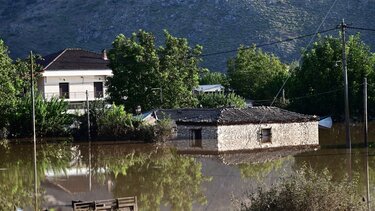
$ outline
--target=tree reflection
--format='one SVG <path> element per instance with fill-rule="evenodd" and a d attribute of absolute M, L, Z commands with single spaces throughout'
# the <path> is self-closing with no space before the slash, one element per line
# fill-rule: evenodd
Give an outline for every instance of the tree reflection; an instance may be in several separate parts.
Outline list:
<path fill-rule="evenodd" d="M 31 144 L 9 144 L 3 141 L 0 145 L 0 167 L 3 169 L 0 172 L 0 210 L 13 210 L 17 207 L 29 207 L 34 204 L 33 198 L 34 192 L 34 179 L 33 148 Z M 72 153 L 69 145 L 63 144 L 42 144 L 38 146 L 37 153 L 38 191 L 38 202 L 40 207 L 42 203 L 42 196 L 44 195 L 44 191 L 40 187 L 40 182 L 45 179 L 45 172 L 49 169 L 60 172 L 65 170 L 69 165 Z"/>
<path fill-rule="evenodd" d="M 102 174 L 99 178 L 104 178 L 101 168 L 105 167 L 106 175 L 112 177 L 115 184 L 113 190 L 114 197 L 137 196 L 140 210 L 159 210 L 161 205 L 167 206 L 174 210 L 192 210 L 193 203 L 205 204 L 207 201 L 201 189 L 202 182 L 210 180 L 201 174 L 202 165 L 193 158 L 179 155 L 173 150 L 167 148 L 151 149 L 150 150 L 144 149 L 141 151 L 134 150 L 130 151 L 127 147 L 117 148 L 112 146 L 109 153 L 105 148 L 93 145 L 92 152 L 91 165 L 94 174 L 98 176 Z M 89 160 L 85 156 L 85 163 Z"/>
<path fill-rule="evenodd" d="M 248 178 L 256 180 L 259 182 L 263 181 L 264 179 L 265 178 L 273 172 L 282 169 L 282 168 L 286 162 L 294 158 L 290 156 L 270 161 L 268 161 L 261 163 L 253 163 L 239 164 L 238 166 L 240 170 L 241 177 L 244 178 Z"/>

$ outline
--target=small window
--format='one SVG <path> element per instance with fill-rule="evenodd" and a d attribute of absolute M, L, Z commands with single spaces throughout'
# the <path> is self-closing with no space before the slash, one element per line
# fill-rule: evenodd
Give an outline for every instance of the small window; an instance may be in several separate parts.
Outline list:
<path fill-rule="evenodd" d="M 62 98 L 69 99 L 69 83 L 59 83 L 59 97 Z"/>
<path fill-rule="evenodd" d="M 94 82 L 94 97 L 97 98 L 102 98 L 103 96 L 103 82 Z"/>
<path fill-rule="evenodd" d="M 262 127 L 260 136 L 261 142 L 262 143 L 270 143 L 271 141 L 272 134 L 271 132 L 271 128 L 263 128 Z"/>
<path fill-rule="evenodd" d="M 198 147 L 202 148 L 202 129 L 192 129 L 191 132 L 192 147 Z"/>

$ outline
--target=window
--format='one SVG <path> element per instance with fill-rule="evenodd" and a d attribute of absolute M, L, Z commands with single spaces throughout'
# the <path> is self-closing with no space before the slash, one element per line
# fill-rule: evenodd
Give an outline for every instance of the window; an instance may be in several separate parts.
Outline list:
<path fill-rule="evenodd" d="M 97 98 L 102 98 L 103 96 L 103 82 L 94 82 L 94 97 Z"/>
<path fill-rule="evenodd" d="M 59 97 L 62 98 L 69 99 L 69 83 L 59 83 Z"/>
<path fill-rule="evenodd" d="M 260 138 L 261 143 L 270 143 L 271 141 L 272 134 L 271 132 L 271 128 L 262 128 L 261 131 Z"/>
<path fill-rule="evenodd" d="M 192 147 L 201 147 L 202 149 L 202 129 L 192 129 L 191 132 Z"/>

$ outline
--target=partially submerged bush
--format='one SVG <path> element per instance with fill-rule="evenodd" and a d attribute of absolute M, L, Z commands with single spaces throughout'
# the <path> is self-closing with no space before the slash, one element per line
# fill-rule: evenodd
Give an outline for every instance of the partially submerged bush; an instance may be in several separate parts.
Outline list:
<path fill-rule="evenodd" d="M 158 121 L 157 123 L 154 127 L 155 138 L 153 139 L 156 141 L 161 141 L 163 142 L 171 138 L 172 134 L 173 127 L 172 124 L 172 120 L 168 118 Z"/>
<path fill-rule="evenodd" d="M 268 190 L 259 189 L 257 193 L 251 193 L 248 195 L 249 203 L 241 202 L 241 210 L 252 211 L 280 211 L 289 210 L 298 211 L 343 210 L 366 210 L 365 203 L 361 201 L 361 197 L 357 190 L 357 180 L 353 180 L 345 179 L 339 182 L 333 181 L 331 176 L 327 169 L 319 174 L 313 171 L 311 168 L 303 167 L 303 168 L 290 177 L 283 179 L 279 185 L 273 186 Z"/>
<path fill-rule="evenodd" d="M 68 104 L 66 101 L 56 98 L 52 98 L 48 100 L 44 100 L 41 95 L 36 95 L 35 100 L 35 108 L 36 130 L 36 135 L 40 137 L 44 137 L 65 136 L 70 135 L 69 127 L 73 121 L 73 116 L 67 113 L 68 108 Z M 15 137 L 31 137 L 33 132 L 32 129 L 32 112 L 31 105 L 32 100 L 29 94 L 24 97 L 17 99 L 16 104 L 14 108 L 12 108 L 12 112 L 9 116 L 9 127 L 7 128 L 10 136 Z"/>
<path fill-rule="evenodd" d="M 110 108 L 105 110 L 104 114 L 97 119 L 98 127 L 98 135 L 101 136 L 111 136 L 118 137 L 125 136 L 134 129 L 133 124 L 133 115 L 129 113 L 128 113 L 124 110 L 124 106 L 120 105 L 121 106 L 112 105 Z"/>
<path fill-rule="evenodd" d="M 171 119 L 166 119 L 158 121 L 156 125 L 150 125 L 145 122 L 143 122 L 141 116 L 134 116 L 130 113 L 127 113 L 122 105 L 119 106 L 113 105 L 109 107 L 104 104 L 106 102 L 96 102 L 91 104 L 90 108 L 91 132 L 91 137 L 94 139 L 111 139 L 134 140 L 140 140 L 148 142 L 159 141 L 164 141 L 171 136 L 172 132 Z M 82 138 L 87 135 L 87 114 L 82 115 L 84 116 L 79 117 L 80 125 L 76 132 L 76 138 Z"/>

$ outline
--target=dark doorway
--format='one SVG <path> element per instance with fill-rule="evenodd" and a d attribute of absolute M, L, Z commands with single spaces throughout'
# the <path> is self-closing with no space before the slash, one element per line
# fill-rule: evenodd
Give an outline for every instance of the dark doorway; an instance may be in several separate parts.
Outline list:
<path fill-rule="evenodd" d="M 97 98 L 102 98 L 103 96 L 103 82 L 94 82 L 94 97 Z"/>
<path fill-rule="evenodd" d="M 69 99 L 69 83 L 59 83 L 59 97 L 62 98 Z"/>
<path fill-rule="evenodd" d="M 202 147 L 202 129 L 192 129 L 191 131 L 192 147 Z"/>

